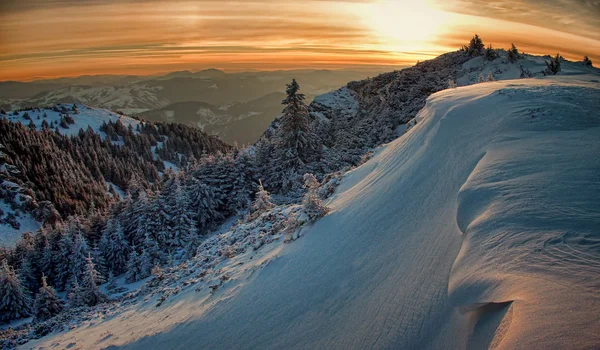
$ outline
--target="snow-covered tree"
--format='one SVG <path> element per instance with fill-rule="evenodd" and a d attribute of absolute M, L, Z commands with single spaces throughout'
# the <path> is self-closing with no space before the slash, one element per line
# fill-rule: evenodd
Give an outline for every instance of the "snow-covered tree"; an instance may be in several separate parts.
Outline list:
<path fill-rule="evenodd" d="M 68 282 L 71 275 L 70 261 L 71 254 L 73 247 L 73 241 L 69 235 L 63 235 L 59 241 L 58 244 L 59 249 L 58 254 L 54 268 L 54 276 L 53 280 L 55 285 L 58 290 L 65 290 L 68 286 Z"/>
<path fill-rule="evenodd" d="M 448 87 L 452 89 L 456 88 L 457 86 L 456 82 L 454 81 L 456 80 L 450 79 L 448 82 Z"/>
<path fill-rule="evenodd" d="M 481 83 L 486 81 L 482 73 L 480 73 L 478 77 L 478 83 Z"/>
<path fill-rule="evenodd" d="M 126 275 L 125 273 L 127 283 L 132 283 L 137 281 L 143 278 L 142 276 L 141 265 L 140 257 L 135 248 L 133 247 L 130 254 L 127 263 Z"/>
<path fill-rule="evenodd" d="M 169 245 L 172 247 L 183 247 L 185 244 L 192 236 L 197 234 L 193 220 L 193 214 L 191 211 L 191 204 L 187 195 L 179 185 L 175 190 L 175 200 L 178 210 L 174 212 L 172 219 L 171 237 L 169 237 Z"/>
<path fill-rule="evenodd" d="M 222 218 L 222 214 L 216 209 L 221 205 L 221 201 L 217 199 L 212 188 L 199 181 L 194 178 L 189 192 L 192 210 L 194 211 L 194 216 L 198 229 L 203 230 L 207 228 L 212 223 Z"/>
<path fill-rule="evenodd" d="M 493 74 L 490 70 L 487 75 L 486 81 L 490 82 L 491 81 L 495 81 L 495 79 Z"/>
<path fill-rule="evenodd" d="M 265 190 L 262 184 L 262 181 L 259 180 L 259 185 L 258 190 L 256 193 L 255 201 L 252 205 L 252 215 L 255 216 L 259 215 L 264 212 L 270 209 L 274 206 L 271 202 L 271 198 L 268 191 Z"/>
<path fill-rule="evenodd" d="M 491 61 L 495 60 L 498 56 L 498 55 L 494 49 L 493 48 L 491 44 L 485 49 L 485 56 L 486 60 Z"/>
<path fill-rule="evenodd" d="M 8 322 L 8 321 L 25 317 L 31 315 L 31 300 L 24 288 L 19 277 L 15 272 L 8 264 L 5 259 L 0 266 L 0 322 Z"/>
<path fill-rule="evenodd" d="M 114 275 L 118 275 L 124 272 L 129 252 L 129 247 L 124 237 L 124 233 L 123 228 L 119 222 L 115 220 L 110 220 L 108 223 L 100 241 L 100 249 L 109 271 L 113 272 Z"/>
<path fill-rule="evenodd" d="M 555 75 L 559 72 L 561 71 L 561 63 L 562 57 L 557 53 L 556 57 L 550 59 L 550 62 L 545 62 L 547 67 L 545 71 L 546 74 Z"/>
<path fill-rule="evenodd" d="M 302 205 L 305 211 L 311 220 L 315 220 L 323 216 L 327 213 L 329 209 L 324 205 L 318 194 L 318 190 L 320 183 L 313 174 L 308 173 L 304 175 L 304 186 L 307 190 L 307 191 L 303 198 Z"/>
<path fill-rule="evenodd" d="M 84 273 L 86 269 L 86 260 L 89 254 L 89 250 L 85 239 L 81 233 L 77 233 L 74 238 L 73 249 L 70 258 L 70 269 L 71 276 L 76 277 L 81 280 Z"/>
<path fill-rule="evenodd" d="M 30 257 L 24 257 L 21 262 L 20 269 L 19 267 L 18 272 L 21 282 L 27 293 L 32 295 L 38 286 L 33 268 Z"/>
<path fill-rule="evenodd" d="M 43 321 L 48 319 L 58 314 L 63 310 L 64 304 L 53 288 L 47 284 L 46 276 L 42 275 L 42 286 L 39 290 L 36 296 L 34 306 L 34 319 L 37 321 Z"/>
<path fill-rule="evenodd" d="M 514 43 L 512 43 L 510 48 L 507 51 L 507 60 L 512 63 L 516 62 L 519 58 L 520 60 L 520 54 Z"/>
<path fill-rule="evenodd" d="M 69 288 L 69 292 L 67 297 L 68 299 L 68 307 L 73 308 L 80 307 L 85 305 L 84 294 L 80 285 L 77 278 L 75 276 L 71 281 Z"/>
<path fill-rule="evenodd" d="M 105 296 L 101 292 L 98 286 L 98 282 L 102 280 L 98 273 L 93 262 L 90 254 L 86 259 L 85 271 L 82 277 L 81 282 L 81 294 L 83 302 L 88 306 L 93 306 L 105 300 Z"/>
<path fill-rule="evenodd" d="M 308 109 L 304 101 L 306 96 L 298 92 L 300 88 L 295 79 L 291 83 L 287 85 L 286 94 L 286 99 L 281 102 L 285 105 L 279 121 L 280 125 L 276 141 L 277 145 L 272 163 L 273 167 L 268 170 L 268 183 L 280 188 L 285 192 L 291 190 L 295 179 L 295 175 L 303 165 L 319 158 L 320 154 L 320 148 L 318 140 L 316 136 L 310 128 Z"/>
<path fill-rule="evenodd" d="M 471 40 L 468 47 L 468 53 L 472 56 L 478 55 L 482 54 L 484 47 L 485 47 L 482 40 L 481 39 L 478 35 L 479 34 L 475 34 L 473 38 Z"/>

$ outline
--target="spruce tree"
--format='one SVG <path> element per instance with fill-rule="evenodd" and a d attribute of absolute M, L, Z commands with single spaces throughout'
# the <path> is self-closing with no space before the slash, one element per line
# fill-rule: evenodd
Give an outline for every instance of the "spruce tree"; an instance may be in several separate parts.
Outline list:
<path fill-rule="evenodd" d="M 268 191 L 265 190 L 263 186 L 262 181 L 259 180 L 259 184 L 258 189 L 254 203 L 252 205 L 252 212 L 251 217 L 256 217 L 262 213 L 270 209 L 274 206 L 271 202 L 271 198 Z"/>
<path fill-rule="evenodd" d="M 104 260 L 107 265 L 109 271 L 111 271 L 115 276 L 125 272 L 125 269 L 129 252 L 129 247 L 124 237 L 124 233 L 123 228 L 119 222 L 115 220 L 110 220 L 104 231 L 100 241 L 100 247 Z"/>
<path fill-rule="evenodd" d="M 68 286 L 68 282 L 71 275 L 70 262 L 71 253 L 73 248 L 73 242 L 69 235 L 63 235 L 58 243 L 59 248 L 58 255 L 56 262 L 54 266 L 54 276 L 53 280 L 56 287 L 59 291 L 65 290 Z"/>
<path fill-rule="evenodd" d="M 142 273 L 141 268 L 141 263 L 140 258 L 134 246 L 129 256 L 127 264 L 127 269 L 125 274 L 127 283 L 132 283 L 138 281 L 141 277 Z"/>
<path fill-rule="evenodd" d="M 24 288 L 19 277 L 9 265 L 5 259 L 0 268 L 0 322 L 5 322 L 29 316 L 31 313 L 31 300 Z"/>
<path fill-rule="evenodd" d="M 478 35 L 479 34 L 475 34 L 473 38 L 471 40 L 468 47 L 468 51 L 469 55 L 474 56 L 481 55 L 485 47 L 481 39 Z"/>
<path fill-rule="evenodd" d="M 53 288 L 47 284 L 46 278 L 43 274 L 42 279 L 42 286 L 37 293 L 34 305 L 34 319 L 37 321 L 44 321 L 58 314 L 63 310 L 64 304 L 62 300 L 58 296 Z"/>
<path fill-rule="evenodd" d="M 84 237 L 81 233 L 76 233 L 74 240 L 73 247 L 70 259 L 71 276 L 77 277 L 80 281 L 81 280 L 86 268 L 86 261 L 89 251 L 87 244 Z"/>
<path fill-rule="evenodd" d="M 82 297 L 84 303 L 89 306 L 93 306 L 105 300 L 105 296 L 101 292 L 98 286 L 99 281 L 101 281 L 101 278 L 98 273 L 93 262 L 90 254 L 86 259 L 85 271 L 82 277 L 81 283 L 81 287 Z"/>
<path fill-rule="evenodd" d="M 172 221 L 173 222 L 172 233 L 169 244 L 172 247 L 183 247 L 185 244 L 196 232 L 193 221 L 193 215 L 190 210 L 191 204 L 187 195 L 180 186 L 175 189 L 175 199 L 178 209 L 174 214 Z"/>
<path fill-rule="evenodd" d="M 507 60 L 512 63 L 516 62 L 520 57 L 519 51 L 518 50 L 514 44 L 513 42 L 511 45 L 511 48 L 507 50 Z"/>

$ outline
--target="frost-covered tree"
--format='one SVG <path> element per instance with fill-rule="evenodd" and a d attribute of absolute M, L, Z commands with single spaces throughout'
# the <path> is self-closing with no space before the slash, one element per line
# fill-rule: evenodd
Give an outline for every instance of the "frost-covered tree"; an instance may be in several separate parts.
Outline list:
<path fill-rule="evenodd" d="M 298 92 L 300 88 L 295 79 L 291 83 L 287 85 L 286 94 L 286 99 L 281 102 L 285 105 L 282 115 L 279 120 L 280 125 L 277 137 L 274 158 L 271 162 L 272 167 L 268 172 L 268 183 L 280 188 L 285 192 L 292 189 L 292 185 L 297 179 L 296 174 L 302 166 L 320 157 L 320 148 L 318 140 L 316 136 L 310 128 L 308 109 L 304 101 L 306 96 Z"/>
<path fill-rule="evenodd" d="M 547 67 L 545 71 L 546 74 L 555 75 L 559 72 L 561 71 L 561 63 L 562 57 L 557 53 L 558 54 L 554 57 L 550 59 L 550 62 L 545 62 Z"/>
<path fill-rule="evenodd" d="M 72 308 L 80 307 L 86 305 L 85 302 L 82 289 L 76 277 L 74 277 L 71 281 L 69 288 L 69 292 L 67 298 L 69 307 Z"/>
<path fill-rule="evenodd" d="M 259 180 L 259 185 L 258 190 L 256 193 L 255 201 L 252 205 L 252 216 L 256 216 L 270 209 L 275 205 L 271 202 L 271 198 L 268 191 L 265 190 L 263 186 L 262 181 Z"/>
<path fill-rule="evenodd" d="M 453 89 L 457 87 L 457 85 L 455 81 L 456 80 L 450 79 L 448 82 L 448 88 L 449 88 Z"/>
<path fill-rule="evenodd" d="M 93 306 L 105 300 L 105 295 L 99 290 L 98 283 L 102 280 L 95 267 L 90 254 L 86 259 L 85 271 L 82 277 L 81 282 L 81 292 L 83 302 L 88 306 Z"/>
<path fill-rule="evenodd" d="M 124 233 L 122 225 L 117 220 L 110 220 L 103 233 L 100 243 L 100 249 L 109 271 L 111 271 L 114 275 L 118 275 L 124 272 L 129 252 L 129 247 L 124 237 Z"/>
<path fill-rule="evenodd" d="M 127 263 L 127 269 L 125 274 L 127 283 L 132 283 L 137 281 L 142 278 L 141 263 L 140 257 L 135 248 L 133 247 L 129 256 Z"/>
<path fill-rule="evenodd" d="M 36 279 L 34 271 L 32 266 L 30 257 L 24 257 L 21 262 L 20 270 L 18 270 L 21 281 L 23 286 L 28 293 L 33 293 L 38 285 Z"/>
<path fill-rule="evenodd" d="M 193 212 L 196 225 L 199 230 L 203 230 L 205 229 L 214 222 L 222 218 L 222 214 L 218 211 L 218 207 L 221 205 L 221 201 L 216 197 L 213 189 L 200 181 L 194 179 L 189 191 L 191 206 Z"/>
<path fill-rule="evenodd" d="M 174 212 L 172 219 L 171 237 L 169 237 L 169 245 L 172 247 L 183 247 L 188 240 L 194 235 L 196 235 L 196 231 L 193 219 L 193 214 L 191 211 L 191 204 L 188 196 L 179 185 L 175 190 L 175 202 L 178 210 Z M 150 268 L 155 264 L 153 262 Z"/>
<path fill-rule="evenodd" d="M 498 55 L 494 49 L 493 48 L 491 44 L 485 49 L 485 56 L 486 60 L 491 61 L 495 60 L 498 56 Z"/>
<path fill-rule="evenodd" d="M 495 79 L 493 74 L 490 70 L 487 75 L 486 81 L 495 81 Z"/>
<path fill-rule="evenodd" d="M 39 290 L 36 296 L 34 306 L 34 319 L 37 321 L 44 321 L 58 314 L 63 310 L 64 306 L 63 302 L 52 287 L 47 284 L 46 276 L 42 275 L 42 286 Z"/>
<path fill-rule="evenodd" d="M 68 286 L 68 282 L 71 275 L 71 271 L 70 260 L 71 254 L 73 247 L 73 241 L 69 235 L 63 235 L 58 243 L 58 255 L 54 269 L 54 276 L 53 280 L 56 287 L 59 291 L 65 290 Z"/>
<path fill-rule="evenodd" d="M 81 280 L 84 273 L 86 269 L 86 260 L 89 254 L 89 250 L 85 239 L 81 233 L 77 233 L 74 238 L 73 249 L 70 258 L 70 270 L 71 276 L 76 277 Z"/>
<path fill-rule="evenodd" d="M 478 83 L 482 83 L 486 81 L 486 80 L 481 72 L 478 76 Z"/>
<path fill-rule="evenodd" d="M 520 59 L 520 54 L 514 43 L 512 43 L 510 48 L 507 51 L 507 60 L 512 63 L 513 63 Z"/>
<path fill-rule="evenodd" d="M 318 194 L 318 190 L 320 183 L 313 174 L 308 173 L 304 175 L 304 187 L 307 191 L 303 198 L 302 203 L 303 208 L 311 220 L 315 220 L 323 216 L 327 213 L 329 209 L 324 205 Z"/>
<path fill-rule="evenodd" d="M 471 40 L 468 47 L 468 54 L 472 56 L 481 55 L 485 47 L 482 40 L 478 35 L 479 34 L 475 34 L 473 38 Z"/>
<path fill-rule="evenodd" d="M 24 288 L 19 277 L 15 272 L 8 264 L 4 259 L 0 267 L 0 322 L 5 322 L 29 316 L 31 313 L 31 300 Z"/>
<path fill-rule="evenodd" d="M 101 251 L 97 245 L 94 245 L 94 246 L 91 250 L 90 254 L 92 258 L 95 263 L 96 269 L 97 270 L 101 280 L 99 282 L 100 284 L 105 282 L 108 275 L 106 263 L 103 257 L 103 255 Z"/>

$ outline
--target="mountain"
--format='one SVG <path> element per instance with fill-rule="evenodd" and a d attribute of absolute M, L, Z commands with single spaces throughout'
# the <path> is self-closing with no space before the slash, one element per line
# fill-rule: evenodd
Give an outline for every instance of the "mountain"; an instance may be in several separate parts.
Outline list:
<path fill-rule="evenodd" d="M 281 101 L 285 98 L 285 93 L 275 92 L 248 102 L 231 104 L 217 107 L 207 103 L 194 101 L 174 103 L 161 108 L 140 113 L 136 116 L 151 121 L 164 121 L 175 122 L 197 127 L 208 134 L 217 135 L 227 143 L 249 144 L 254 143 L 277 116 L 281 113 L 282 107 Z"/>
<path fill-rule="evenodd" d="M 336 89 L 349 81 L 360 79 L 377 73 L 356 71 L 299 70 L 293 71 L 255 72 L 226 73 L 215 68 L 196 72 L 186 71 L 173 72 L 165 75 L 140 77 L 134 76 L 87 76 L 34 81 L 26 83 L 18 82 L 0 82 L 0 107 L 9 110 L 35 106 L 52 105 L 58 103 L 79 103 L 133 114 L 148 110 L 161 108 L 171 103 L 195 101 L 212 104 L 217 106 L 254 100 L 275 92 L 280 92 L 292 78 L 297 78 L 305 87 L 305 93 L 313 96 Z"/>
<path fill-rule="evenodd" d="M 132 348 L 247 348 L 592 348 L 600 342 L 596 311 L 600 306 L 596 278 L 599 258 L 600 186 L 597 180 L 600 145 L 600 74 L 597 69 L 562 60 L 559 75 L 544 72 L 549 57 L 524 56 L 513 64 L 501 58 L 489 61 L 457 51 L 407 69 L 352 83 L 339 90 L 316 98 L 309 108 L 311 124 L 325 146 L 322 160 L 304 166 L 316 172 L 321 168 L 349 169 L 340 181 L 341 173 L 322 177 L 319 188 L 329 193 L 339 184 L 332 197 L 325 202 L 330 212 L 316 223 L 306 219 L 306 204 L 282 200 L 257 216 L 250 215 L 219 228 L 195 249 L 196 256 L 153 276 L 119 303 L 101 305 L 80 317 L 67 332 L 58 332 L 27 345 L 35 347 Z M 219 174 L 218 160 L 211 169 L 199 167 L 196 171 L 223 184 L 231 184 L 227 176 Z M 279 132 L 280 121 L 275 120 L 253 149 L 256 153 Z M 488 71 L 496 81 L 485 81 Z M 371 160 L 361 157 L 371 150 Z"/>

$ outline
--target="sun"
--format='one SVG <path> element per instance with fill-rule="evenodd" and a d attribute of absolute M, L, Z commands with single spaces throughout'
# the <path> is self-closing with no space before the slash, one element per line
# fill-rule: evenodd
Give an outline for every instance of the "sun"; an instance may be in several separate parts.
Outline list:
<path fill-rule="evenodd" d="M 439 34 L 443 32 L 448 21 L 447 14 L 435 8 L 433 3 L 425 1 L 399 0 L 385 0 L 370 4 L 367 11 L 365 12 L 366 20 L 376 36 L 383 40 L 384 44 L 399 50 L 404 50 L 418 47 L 423 49 L 423 43 L 429 42 L 433 42 Z"/>

